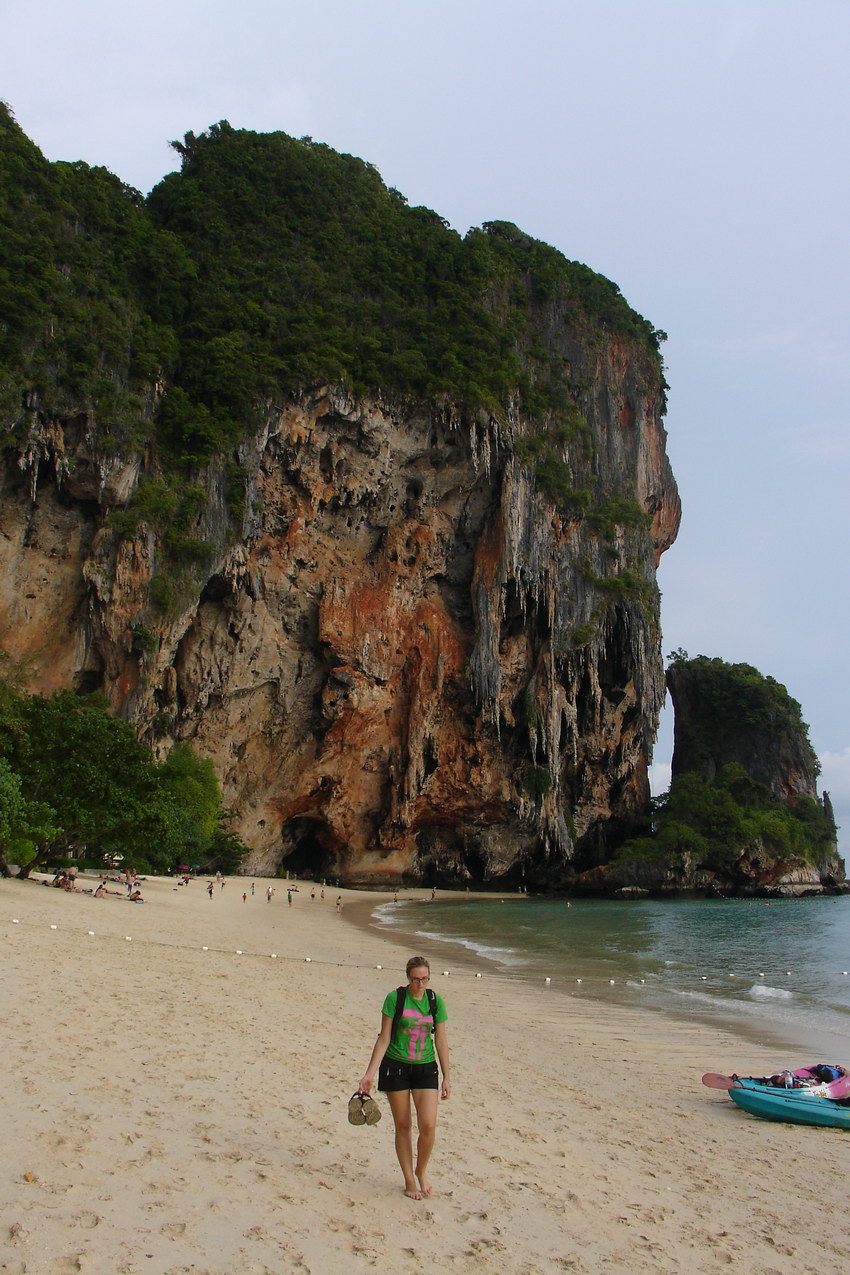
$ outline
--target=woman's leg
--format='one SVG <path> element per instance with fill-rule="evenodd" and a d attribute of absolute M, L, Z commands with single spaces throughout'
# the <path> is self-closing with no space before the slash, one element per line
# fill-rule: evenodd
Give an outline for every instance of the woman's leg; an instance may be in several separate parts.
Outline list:
<path fill-rule="evenodd" d="M 418 1089 L 411 1092 L 417 1116 L 418 1134 L 415 1174 L 424 1197 L 431 1196 L 433 1188 L 427 1173 L 427 1166 L 434 1146 L 438 1103 L 438 1091 L 434 1089 Z"/>
<path fill-rule="evenodd" d="M 413 1168 L 411 1111 L 409 1090 L 390 1092 L 386 1094 L 389 1101 L 395 1128 L 395 1148 L 398 1160 L 404 1176 L 406 1195 L 414 1199 L 421 1199 L 421 1192 L 417 1184 Z"/>

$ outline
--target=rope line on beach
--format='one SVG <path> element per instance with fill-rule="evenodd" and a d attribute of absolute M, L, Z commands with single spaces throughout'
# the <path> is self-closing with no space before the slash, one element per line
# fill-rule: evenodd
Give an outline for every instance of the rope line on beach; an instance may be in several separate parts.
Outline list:
<path fill-rule="evenodd" d="M 85 937 L 96 937 L 180 951 L 201 951 L 265 961 L 270 959 L 299 964 L 314 964 L 327 967 L 382 971 L 384 967 L 380 964 L 330 960 L 326 958 L 315 958 L 309 955 L 297 956 L 273 952 L 263 953 L 246 949 L 203 945 L 171 943 L 151 938 L 136 939 L 131 935 L 124 935 L 123 940 L 117 935 L 78 930 L 49 923 L 49 930 Z M 567 975 L 556 980 L 560 985 L 580 986 L 598 984 L 610 986 L 638 987 L 647 985 L 647 978 L 627 975 L 620 979 L 607 978 L 599 975 L 581 976 Z M 482 979 L 485 975 L 480 971 L 457 968 L 440 971 L 440 977 Z M 33 929 L 42 928 L 38 923 L 23 921 L 19 918 L 10 918 L 11 924 Z M 726 979 L 751 981 L 754 975 L 729 973 Z M 770 977 L 793 977 L 793 970 L 771 971 Z M 506 977 L 503 970 L 486 974 L 490 980 Z M 709 982 L 709 976 L 694 974 L 695 981 Z M 545 987 L 553 983 L 552 976 L 546 976 L 541 979 Z M 759 972 L 757 977 L 764 980 L 768 977 L 767 972 Z M 850 978 L 850 970 L 841 970 L 840 975 Z M 653 982 L 659 981 L 657 975 Z"/>

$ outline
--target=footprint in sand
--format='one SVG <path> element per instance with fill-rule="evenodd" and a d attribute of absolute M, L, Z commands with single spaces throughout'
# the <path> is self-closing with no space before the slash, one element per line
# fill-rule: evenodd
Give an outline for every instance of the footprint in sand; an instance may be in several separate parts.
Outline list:
<path fill-rule="evenodd" d="M 84 1228 L 93 1228 L 100 1224 L 101 1219 L 100 1216 L 90 1211 L 83 1211 L 77 1217 L 74 1224 Z"/>
<path fill-rule="evenodd" d="M 185 1234 L 187 1227 L 185 1223 L 181 1222 L 163 1224 L 160 1228 L 160 1233 L 170 1238 L 175 1239 Z"/>

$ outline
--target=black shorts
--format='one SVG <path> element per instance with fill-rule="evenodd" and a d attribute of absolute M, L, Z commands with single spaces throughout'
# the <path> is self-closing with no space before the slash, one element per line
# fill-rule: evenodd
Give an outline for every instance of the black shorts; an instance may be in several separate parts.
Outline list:
<path fill-rule="evenodd" d="M 412 1090 L 439 1089 L 438 1065 L 436 1061 L 425 1063 L 414 1063 L 385 1058 L 380 1064 L 378 1080 L 378 1090 L 385 1093 Z"/>

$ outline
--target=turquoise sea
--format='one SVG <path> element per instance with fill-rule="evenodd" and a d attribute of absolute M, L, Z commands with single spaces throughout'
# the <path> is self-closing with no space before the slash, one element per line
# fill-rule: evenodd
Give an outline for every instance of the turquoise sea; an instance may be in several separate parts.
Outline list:
<path fill-rule="evenodd" d="M 783 1044 L 850 1063 L 850 896 L 792 900 L 591 901 L 493 897 L 468 899 L 458 897 L 380 904 L 371 922 L 389 936 L 424 952 L 433 962 L 471 974 L 544 984 L 555 996 L 568 994 L 665 1011 L 704 1021 L 725 1022 L 752 1039 Z"/>

